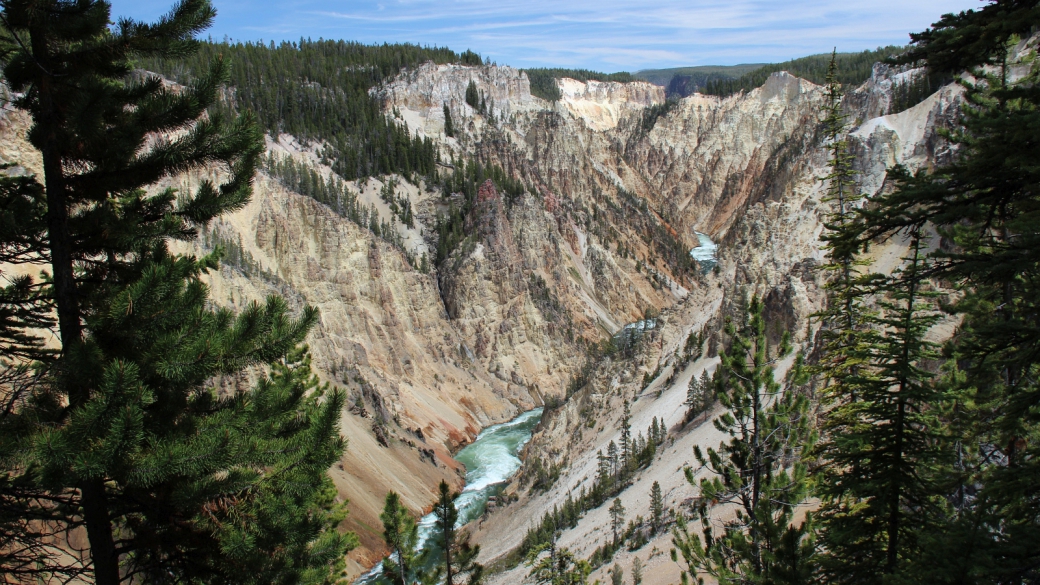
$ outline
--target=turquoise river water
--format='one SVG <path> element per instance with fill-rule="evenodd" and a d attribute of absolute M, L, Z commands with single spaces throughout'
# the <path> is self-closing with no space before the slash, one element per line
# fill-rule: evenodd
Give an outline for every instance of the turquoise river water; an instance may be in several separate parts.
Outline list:
<path fill-rule="evenodd" d="M 701 268 L 702 272 L 706 273 L 711 271 L 717 263 L 716 256 L 717 246 L 706 234 L 699 232 L 695 232 L 699 242 L 699 246 L 691 250 L 690 254 L 693 259 L 697 261 Z"/>
<path fill-rule="evenodd" d="M 504 485 L 521 467 L 519 453 L 530 439 L 534 428 L 541 419 L 543 408 L 537 408 L 521 414 L 509 422 L 491 426 L 483 430 L 472 443 L 458 452 L 454 458 L 465 465 L 467 470 L 465 487 L 455 501 L 459 514 L 458 527 L 480 517 L 484 512 L 490 497 L 500 492 Z M 433 545 L 429 541 L 433 531 L 435 519 L 432 513 L 423 517 L 419 523 L 419 549 Z M 377 585 L 385 582 L 380 576 L 381 566 L 377 566 L 357 580 L 356 583 Z"/>

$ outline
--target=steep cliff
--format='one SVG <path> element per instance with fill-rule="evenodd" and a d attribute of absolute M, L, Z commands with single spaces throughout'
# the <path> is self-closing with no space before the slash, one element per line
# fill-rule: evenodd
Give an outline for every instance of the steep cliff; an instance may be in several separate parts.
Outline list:
<path fill-rule="evenodd" d="M 511 116 L 497 119 L 471 112 L 461 137 L 443 142 L 444 153 L 465 153 L 498 161 L 559 198 L 561 213 L 580 235 L 574 258 L 601 294 L 596 303 L 619 323 L 636 317 L 631 308 L 647 298 L 610 287 L 622 274 L 642 286 L 673 293 L 658 297 L 662 326 L 647 336 L 635 358 L 615 357 L 601 363 L 584 389 L 545 417 L 527 450 L 527 458 L 560 474 L 550 489 L 530 491 L 531 477 L 523 473 L 506 491 L 519 499 L 493 512 L 475 527 L 485 562 L 501 564 L 531 526 L 591 481 L 596 472 L 596 453 L 620 438 L 618 428 L 622 400 L 632 400 L 632 431 L 645 429 L 655 416 L 669 428 L 670 438 L 650 467 L 639 473 L 620 498 L 631 515 L 647 515 L 650 483 L 660 481 L 668 507 L 680 507 L 691 494 L 678 468 L 692 459 L 692 446 L 721 440 L 705 416 L 683 426 L 685 389 L 690 378 L 715 369 L 716 358 L 692 358 L 683 351 L 690 333 L 705 333 L 707 357 L 714 354 L 714 333 L 746 294 L 764 297 L 773 329 L 785 328 L 806 344 L 807 318 L 823 305 L 822 284 L 815 268 L 823 258 L 820 236 L 829 205 L 823 201 L 828 162 L 821 125 L 824 88 L 780 72 L 756 90 L 722 99 L 697 94 L 665 106 L 660 96 L 635 84 L 582 83 L 561 79 L 561 101 L 551 105 L 529 97 L 521 83 L 510 97 L 523 107 L 494 102 Z M 899 163 L 915 170 L 944 162 L 953 154 L 938 130 L 950 126 L 958 111 L 959 90 L 951 85 L 905 111 L 889 115 L 894 74 L 878 66 L 872 79 L 846 97 L 859 190 L 870 195 L 886 188 L 886 170 Z M 564 531 L 560 544 L 585 557 L 603 543 L 609 521 L 605 506 L 589 512 L 574 529 Z M 694 231 L 706 232 L 719 244 L 718 269 L 709 273 L 685 269 L 668 247 L 695 247 Z M 662 553 L 669 546 L 665 535 L 638 552 L 650 568 L 647 583 L 668 583 L 677 579 L 677 570 Z M 399 107 L 415 79 L 402 77 L 386 96 L 388 108 Z M 437 129 L 438 112 L 430 107 L 428 116 L 412 116 L 408 122 L 428 133 Z M 494 577 L 494 583 L 520 583 L 527 571 L 522 567 Z M 494 69 L 482 71 L 476 82 L 496 83 Z M 611 272 L 635 258 L 637 271 Z M 429 85 L 458 83 L 442 76 L 422 82 Z M 879 258 L 899 258 L 899 250 L 878 251 Z M 633 552 L 620 555 L 623 566 L 631 563 Z M 642 376 L 653 373 L 648 386 Z"/>

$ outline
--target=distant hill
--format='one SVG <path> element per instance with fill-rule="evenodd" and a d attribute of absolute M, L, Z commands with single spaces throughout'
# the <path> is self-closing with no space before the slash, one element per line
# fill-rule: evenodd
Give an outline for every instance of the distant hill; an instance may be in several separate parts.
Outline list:
<path fill-rule="evenodd" d="M 737 77 L 710 79 L 700 91 L 706 94 L 726 96 L 743 91 L 748 91 L 762 85 L 772 73 L 784 71 L 817 84 L 825 83 L 828 69 L 831 59 L 831 53 L 824 53 L 791 60 L 776 64 L 769 64 L 747 72 Z M 860 52 L 836 54 L 837 81 L 846 86 L 856 86 L 869 79 L 874 64 L 889 57 L 901 54 L 907 48 L 898 46 L 888 46 Z"/>
<path fill-rule="evenodd" d="M 633 78 L 648 81 L 666 88 L 666 95 L 670 98 L 685 97 L 695 92 L 724 96 L 761 86 L 773 72 L 785 71 L 818 84 L 824 83 L 831 53 L 804 57 L 774 64 L 746 64 L 730 66 L 707 66 L 641 70 L 632 74 Z M 873 64 L 886 58 L 903 52 L 905 47 L 889 46 L 870 51 L 837 54 L 837 80 L 844 85 L 857 85 L 869 79 Z"/>
<path fill-rule="evenodd" d="M 633 78 L 647 81 L 666 88 L 666 94 L 670 97 L 685 97 L 705 87 L 709 82 L 716 81 L 737 79 L 746 74 L 766 66 L 768 64 L 741 64 L 730 66 L 704 66 L 641 70 L 632 74 Z"/>

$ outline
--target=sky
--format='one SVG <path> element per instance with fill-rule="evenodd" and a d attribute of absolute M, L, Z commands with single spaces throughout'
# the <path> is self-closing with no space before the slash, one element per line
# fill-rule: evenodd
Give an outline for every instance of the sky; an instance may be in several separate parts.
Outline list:
<path fill-rule="evenodd" d="M 981 0 L 689 0 L 649 2 L 610 0 L 295 0 L 212 0 L 218 12 L 212 28 L 203 34 L 218 39 L 279 41 L 306 38 L 344 39 L 368 43 L 399 42 L 444 46 L 459 52 L 471 49 L 503 66 L 583 68 L 607 72 L 686 66 L 776 62 L 829 51 L 860 51 L 909 41 L 908 33 L 922 31 L 943 14 L 982 6 Z M 149 22 L 169 10 L 174 0 L 111 0 L 113 18 L 126 17 Z"/>

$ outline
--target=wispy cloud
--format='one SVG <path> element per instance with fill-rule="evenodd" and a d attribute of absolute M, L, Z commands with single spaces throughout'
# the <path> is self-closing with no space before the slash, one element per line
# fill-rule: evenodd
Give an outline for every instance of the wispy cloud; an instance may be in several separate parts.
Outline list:
<path fill-rule="evenodd" d="M 301 37 L 341 38 L 366 42 L 409 42 L 452 47 L 456 50 L 472 49 L 505 65 L 582 67 L 610 71 L 687 65 L 774 62 L 838 47 L 838 51 L 855 51 L 891 44 L 906 44 L 909 33 L 922 30 L 942 14 L 980 6 L 979 0 L 873 0 L 869 3 L 839 0 L 669 0 L 652 3 L 611 0 L 529 0 L 525 1 L 451 0 L 213 0 L 219 12 L 211 35 L 216 38 L 292 40 Z M 113 0 L 113 14 L 151 20 L 168 10 L 173 0 Z"/>

